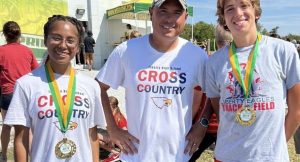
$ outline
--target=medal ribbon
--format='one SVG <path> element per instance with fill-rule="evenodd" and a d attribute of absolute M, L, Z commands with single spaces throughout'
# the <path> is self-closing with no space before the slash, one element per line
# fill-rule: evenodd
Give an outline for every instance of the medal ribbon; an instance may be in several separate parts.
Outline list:
<path fill-rule="evenodd" d="M 257 34 L 257 39 L 255 43 L 255 45 L 252 49 L 250 55 L 248 56 L 248 60 L 245 69 L 246 69 L 244 79 L 243 78 L 241 71 L 241 67 L 240 67 L 236 51 L 236 46 L 234 42 L 232 44 L 230 49 L 229 47 L 229 57 L 230 63 L 232 67 L 233 74 L 242 88 L 246 99 L 247 98 L 248 98 L 250 92 L 251 84 L 251 83 L 253 79 L 253 73 L 256 61 L 256 58 L 258 54 L 258 49 L 259 43 L 262 37 L 260 33 Z"/>
<path fill-rule="evenodd" d="M 68 83 L 67 96 L 66 102 L 64 102 L 59 90 L 57 83 L 54 76 L 54 73 L 51 67 L 49 61 L 47 64 L 46 62 L 45 70 L 48 83 L 55 106 L 59 121 L 61 130 L 64 134 L 68 129 L 68 128 L 72 112 L 73 112 L 74 101 L 76 86 L 76 82 L 75 71 L 71 66 L 70 73 L 70 78 Z"/>

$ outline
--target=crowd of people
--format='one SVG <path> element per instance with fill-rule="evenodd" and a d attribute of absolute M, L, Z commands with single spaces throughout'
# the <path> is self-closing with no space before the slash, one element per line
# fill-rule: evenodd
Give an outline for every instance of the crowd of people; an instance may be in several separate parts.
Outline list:
<path fill-rule="evenodd" d="M 30 49 L 20 44 L 21 29 L 15 21 L 9 21 L 3 25 L 3 31 L 7 44 L 0 46 L 0 76 L 1 94 L 0 99 L 1 113 L 4 120 L 1 136 L 1 161 L 7 161 L 7 147 L 11 126 L 15 128 L 14 147 L 15 152 L 14 161 L 51 162 L 55 161 L 62 162 L 99 161 L 99 147 L 110 154 L 103 161 L 108 162 L 117 160 L 135 162 L 195 162 L 208 146 L 214 145 L 214 162 L 289 162 L 287 141 L 294 136 L 297 153 L 300 153 L 300 132 L 298 128 L 300 123 L 300 62 L 296 44 L 261 34 L 257 30 L 256 24 L 261 16 L 260 0 L 217 0 L 217 11 L 218 22 L 215 33 L 218 50 L 210 56 L 200 47 L 180 37 L 188 16 L 186 0 L 154 0 L 149 10 L 153 29 L 152 33 L 142 36 L 133 30 L 130 24 L 127 25 L 128 30 L 125 34 L 126 40 L 114 49 L 105 64 L 100 70 L 95 79 L 90 78 L 77 72 L 70 62 L 80 51 L 84 50 L 89 71 L 93 68 L 93 58 L 95 41 L 90 30 L 84 38 L 85 31 L 81 23 L 76 18 L 60 15 L 52 15 L 44 25 L 44 44 L 47 49 L 45 61 L 39 65 Z M 125 88 L 125 116 L 121 113 L 117 97 L 107 95 L 110 88 L 116 89 L 121 86 Z"/>

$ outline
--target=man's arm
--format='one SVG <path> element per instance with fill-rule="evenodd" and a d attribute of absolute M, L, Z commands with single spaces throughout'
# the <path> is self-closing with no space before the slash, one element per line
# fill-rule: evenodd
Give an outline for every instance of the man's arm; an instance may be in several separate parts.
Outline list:
<path fill-rule="evenodd" d="M 92 152 L 93 162 L 99 162 L 99 144 L 97 136 L 97 128 L 96 126 L 94 127 L 89 129 L 90 145 L 91 143 Z"/>
<path fill-rule="evenodd" d="M 133 143 L 133 142 L 138 143 L 139 143 L 139 140 L 135 137 L 128 133 L 128 132 L 129 131 L 118 128 L 115 122 L 112 111 L 111 110 L 108 96 L 107 91 L 110 87 L 107 85 L 98 81 L 99 84 L 101 89 L 101 99 L 107 124 L 107 130 L 110 136 L 112 142 L 116 144 L 125 154 L 133 154 L 139 152 Z"/>
<path fill-rule="evenodd" d="M 300 123 L 300 83 L 298 83 L 288 90 L 287 98 L 288 112 L 286 115 L 285 121 L 285 125 L 286 141 L 288 141 L 293 135 L 298 127 Z"/>
<path fill-rule="evenodd" d="M 196 122 L 195 122 L 186 137 L 186 139 L 188 142 L 188 143 L 184 151 L 185 155 L 186 154 L 192 155 L 198 148 L 204 137 L 206 133 L 207 127 L 204 126 L 199 123 L 199 121 L 198 121 Z M 200 119 L 205 118 L 205 119 L 209 120 L 213 112 L 213 109 L 210 101 L 208 100 L 207 99 L 205 107 L 201 116 Z"/>
<path fill-rule="evenodd" d="M 219 104 L 220 98 L 219 97 L 217 98 L 210 98 L 210 99 L 214 113 L 216 114 L 218 120 L 219 122 L 219 106 L 220 108 Z"/>
<path fill-rule="evenodd" d="M 16 125 L 14 126 L 15 130 L 15 137 L 14 141 L 15 153 L 15 161 L 18 162 L 26 162 L 28 161 L 29 141 L 29 128 L 26 127 L 21 125 Z"/>
<path fill-rule="evenodd" d="M 192 111 L 192 116 L 194 121 L 195 119 L 195 117 L 199 114 L 197 113 L 202 111 L 200 110 L 201 108 L 202 97 L 203 95 L 202 91 L 195 88 L 194 88 L 193 92 L 193 96 Z"/>

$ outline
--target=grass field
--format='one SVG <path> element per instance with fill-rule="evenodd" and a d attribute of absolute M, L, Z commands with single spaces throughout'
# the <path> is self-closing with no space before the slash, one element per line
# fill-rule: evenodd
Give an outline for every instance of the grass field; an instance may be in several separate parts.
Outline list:
<path fill-rule="evenodd" d="M 295 140 L 291 139 L 288 144 L 289 154 L 290 158 L 290 162 L 300 162 L 300 155 L 297 155 L 295 152 L 294 141 Z M 209 150 L 206 150 L 197 161 L 198 162 L 214 162 L 213 157 L 213 151 Z"/>
<path fill-rule="evenodd" d="M 295 152 L 294 144 L 294 140 L 292 139 L 291 139 L 288 144 L 289 154 L 290 158 L 290 162 L 300 162 L 300 155 L 297 155 Z M 197 161 L 198 162 L 214 162 L 213 157 L 213 151 L 209 150 L 206 150 L 202 155 Z M 13 162 L 13 151 L 11 148 L 9 151 L 8 159 L 9 158 L 8 162 Z"/>

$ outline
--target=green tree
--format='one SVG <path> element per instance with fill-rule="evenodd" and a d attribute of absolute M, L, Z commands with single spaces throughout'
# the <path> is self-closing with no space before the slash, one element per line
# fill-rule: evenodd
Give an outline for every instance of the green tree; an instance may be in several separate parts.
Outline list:
<path fill-rule="evenodd" d="M 262 28 L 264 29 L 260 32 L 264 35 L 269 35 L 269 33 L 267 29 L 266 28 Z"/>
<path fill-rule="evenodd" d="M 256 27 L 257 25 L 257 31 L 264 35 L 269 35 L 269 33 L 267 29 L 265 28 L 264 27 L 261 23 L 257 22 Z"/>
<path fill-rule="evenodd" d="M 183 38 L 184 38 L 188 40 L 190 40 L 192 37 L 192 25 L 190 24 L 186 24 L 183 32 L 180 36 Z"/>
<path fill-rule="evenodd" d="M 288 34 L 288 35 L 284 37 L 284 39 L 288 40 L 292 41 L 290 40 L 295 40 L 300 41 L 300 35 L 298 35 Z"/>
<path fill-rule="evenodd" d="M 280 38 L 280 34 L 279 36 L 278 31 L 279 27 L 277 25 L 274 29 L 273 27 L 269 33 L 269 35 L 273 37 L 277 37 Z"/>
<path fill-rule="evenodd" d="M 207 41 L 209 39 L 211 40 L 211 44 L 210 45 L 212 51 L 213 49 L 213 41 L 215 37 L 214 36 L 215 26 L 213 24 L 209 24 L 201 21 L 194 24 L 194 33 L 193 31 L 194 40 L 195 40 L 199 43 Z M 191 40 L 192 36 L 192 26 L 191 24 L 187 24 L 185 27 L 184 32 L 180 36 L 188 40 Z"/>
<path fill-rule="evenodd" d="M 261 33 L 262 33 L 263 29 L 264 29 L 262 25 L 258 22 L 256 23 L 257 31 Z"/>

